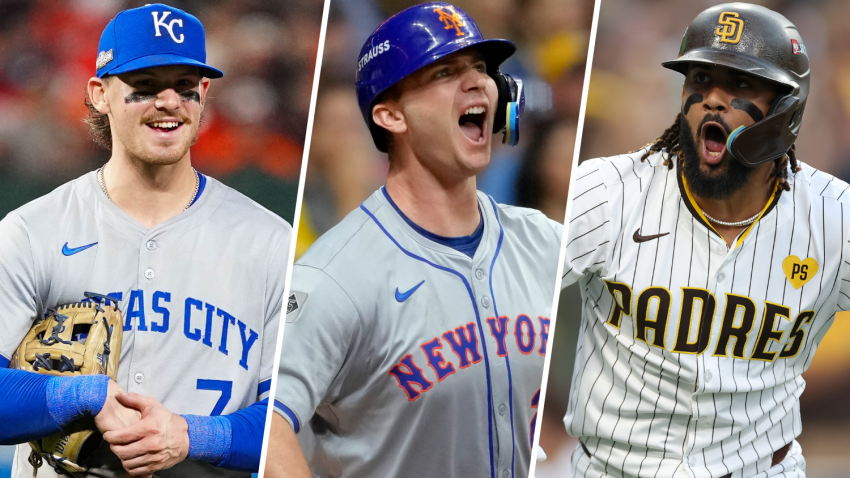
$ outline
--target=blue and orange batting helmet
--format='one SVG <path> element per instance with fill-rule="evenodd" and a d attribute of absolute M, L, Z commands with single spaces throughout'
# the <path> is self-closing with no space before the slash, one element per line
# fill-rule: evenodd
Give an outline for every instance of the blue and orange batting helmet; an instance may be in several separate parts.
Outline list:
<path fill-rule="evenodd" d="M 524 107 L 524 93 L 521 79 L 499 72 L 499 65 L 516 51 L 515 45 L 508 40 L 483 38 L 475 22 L 461 9 L 447 3 L 433 2 L 411 7 L 389 18 L 375 30 L 362 47 L 357 66 L 355 85 L 360 109 L 365 121 L 369 126 L 374 141 L 379 150 L 386 152 L 386 132 L 372 121 L 372 108 L 382 94 L 398 82 L 421 68 L 463 49 L 474 47 L 484 55 L 487 65 L 487 72 L 495 80 L 499 93 L 498 106 L 496 110 L 493 133 L 504 132 L 504 144 L 516 145 L 519 138 L 519 118 Z"/>

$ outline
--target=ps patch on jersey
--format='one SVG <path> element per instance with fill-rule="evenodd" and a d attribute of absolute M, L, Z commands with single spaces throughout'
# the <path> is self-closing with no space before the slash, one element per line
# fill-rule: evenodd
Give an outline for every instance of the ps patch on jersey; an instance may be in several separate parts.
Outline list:
<path fill-rule="evenodd" d="M 817 261 L 813 258 L 808 258 L 801 260 L 797 255 L 790 255 L 783 260 L 782 265 L 783 271 L 795 290 L 800 288 L 817 274 L 819 267 Z"/>
<path fill-rule="evenodd" d="M 289 323 L 294 322 L 297 318 L 303 305 L 307 298 L 308 294 L 303 292 L 292 291 L 288 298 L 286 313 L 286 322 Z"/>

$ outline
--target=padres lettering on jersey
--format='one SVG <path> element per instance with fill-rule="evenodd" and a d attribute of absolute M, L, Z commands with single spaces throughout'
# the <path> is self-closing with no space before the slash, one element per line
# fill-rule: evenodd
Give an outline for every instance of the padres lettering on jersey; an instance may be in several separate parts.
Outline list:
<path fill-rule="evenodd" d="M 640 162 L 643 152 L 587 161 L 578 167 L 562 287 L 578 281 L 582 290 L 584 318 L 566 423 L 569 433 L 580 438 L 593 457 L 577 472 L 579 476 L 599 476 L 603 472 L 656 476 L 752 476 L 770 469 L 772 453 L 795 440 L 801 431 L 798 400 L 805 386 L 801 377 L 838 310 L 850 309 L 847 252 L 850 194 L 846 183 L 808 166 L 794 176 L 791 192 L 776 191 L 758 221 L 741 234 L 731 249 L 702 217 L 677 169 L 668 170 L 659 152 Z"/>
<path fill-rule="evenodd" d="M 560 227 L 536 211 L 496 205 L 488 196 L 478 194 L 485 231 L 473 258 L 424 237 L 409 226 L 379 191 L 322 238 L 294 266 L 277 388 L 278 410 L 301 436 L 311 434 L 315 444 L 310 467 L 320 476 L 366 477 L 411 475 L 467 478 L 471 469 L 479 476 L 526 477 L 528 472 L 533 422 L 538 401 L 560 241 Z M 448 461 L 433 458 L 461 447 L 464 451 Z"/>
<path fill-rule="evenodd" d="M 135 222 L 107 199 L 92 172 L 9 214 L 0 224 L 0 301 L 9 312 L 0 318 L 0 356 L 9 358 L 36 318 L 48 307 L 80 300 L 85 290 L 106 293 L 118 299 L 126 321 L 117 381 L 125 390 L 154 397 L 175 414 L 226 415 L 268 397 L 274 365 L 274 354 L 286 272 L 291 229 L 283 220 L 210 177 L 194 206 L 150 230 Z M 206 463 L 185 461 L 172 470 L 183 477 L 212 472 L 224 476 L 246 476 L 241 472 L 216 469 Z M 19 449 L 16 476 L 32 476 L 32 469 L 26 462 L 30 447 L 25 444 Z M 54 476 L 51 469 L 41 468 L 39 476 Z"/>

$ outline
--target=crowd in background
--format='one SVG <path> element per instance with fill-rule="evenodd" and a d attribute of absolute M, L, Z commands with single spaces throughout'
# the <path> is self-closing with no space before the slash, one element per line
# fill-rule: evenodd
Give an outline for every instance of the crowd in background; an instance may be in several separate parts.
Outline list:
<path fill-rule="evenodd" d="M 522 77 L 526 90 L 526 110 L 521 122 L 520 145 L 514 148 L 501 145 L 501 134 L 495 136 L 491 164 L 478 178 L 478 187 L 499 202 L 537 208 L 558 222 L 563 222 L 585 70 L 586 55 L 593 8 L 593 0 L 462 0 L 452 2 L 473 17 L 485 38 L 506 38 L 516 43 L 519 51 L 501 66 L 502 72 Z M 384 183 L 388 166 L 387 157 L 376 149 L 357 105 L 354 86 L 355 69 L 362 45 L 379 24 L 389 16 L 419 2 L 408 0 L 347 0 L 331 2 L 309 159 L 297 252 L 298 256 L 319 236 L 334 225 Z"/>
<path fill-rule="evenodd" d="M 639 149 L 656 138 L 672 124 L 681 107 L 682 74 L 661 67 L 661 62 L 676 58 L 684 30 L 699 12 L 722 1 L 697 0 L 685 2 L 674 0 L 602 0 L 590 84 L 580 160 L 615 155 Z M 850 180 L 850 79 L 850 33 L 846 25 L 850 14 L 850 3 L 845 0 L 751 0 L 781 13 L 798 27 L 810 56 L 811 89 L 797 146 L 797 158 L 846 181 Z M 850 318 L 839 314 L 817 351 L 810 369 L 803 375 L 808 384 L 801 400 L 803 431 L 799 439 L 808 467 L 808 476 L 816 478 L 844 477 L 850 464 L 846 451 L 850 444 L 850 409 L 844 406 L 850 387 L 850 350 L 842 339 L 850 334 Z M 578 292 L 571 287 L 562 296 L 557 322 L 540 443 L 551 457 L 540 469 L 535 478 L 563 476 L 576 442 L 565 434 L 562 419 L 565 412 L 580 320 Z"/>
<path fill-rule="evenodd" d="M 227 1 L 176 0 L 167 2 L 200 18 L 206 30 L 208 63 L 226 72 L 224 78 L 211 82 L 198 142 L 192 149 L 192 162 L 197 170 L 230 184 L 291 222 L 294 210 L 324 3 L 320 0 L 253 0 Z M 94 73 L 100 35 L 107 22 L 120 10 L 144 5 L 147 1 L 97 0 L 5 0 L 0 3 L 0 197 L 0 217 L 29 200 L 102 165 L 110 155 L 89 140 L 87 126 L 81 122 L 87 111 L 83 103 L 87 81 Z"/>

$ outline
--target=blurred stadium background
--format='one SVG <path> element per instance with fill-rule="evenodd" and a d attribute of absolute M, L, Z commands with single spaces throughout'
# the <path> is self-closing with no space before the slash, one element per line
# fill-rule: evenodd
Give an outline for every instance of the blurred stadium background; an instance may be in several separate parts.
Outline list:
<path fill-rule="evenodd" d="M 672 123 L 681 106 L 682 75 L 659 66 L 662 61 L 675 58 L 685 29 L 700 11 L 722 1 L 634 0 L 602 0 L 580 159 L 614 155 L 637 149 L 656 138 Z M 799 159 L 846 181 L 850 179 L 850 87 L 850 33 L 846 26 L 850 15 L 850 3 L 845 0 L 758 0 L 752 1 L 780 12 L 797 26 L 806 44 L 811 60 L 812 86 L 797 147 Z M 807 476 L 814 478 L 847 477 L 850 466 L 850 409 L 844 405 L 850 389 L 850 350 L 842 340 L 850 334 L 850 316 L 838 318 L 822 342 L 810 368 L 805 374 L 807 389 L 800 400 L 804 431 L 799 438 L 807 463 Z M 578 291 L 571 286 L 561 296 L 541 432 L 541 445 L 550 458 L 538 467 L 536 478 L 568 477 L 569 457 L 577 442 L 566 435 L 562 421 L 566 409 L 580 317 Z"/>
<path fill-rule="evenodd" d="M 225 71 L 225 77 L 211 83 L 198 144 L 192 148 L 192 162 L 195 168 L 232 186 L 292 223 L 295 206 L 323 8 L 323 0 L 166 0 L 168 4 L 194 14 L 205 24 L 209 63 Z M 91 141 L 82 119 L 87 112 L 83 104 L 86 81 L 93 75 L 99 37 L 106 24 L 118 11 L 153 2 L 114 0 L 0 0 L 0 187 L 0 216 L 103 164 L 110 156 Z M 9 477 L 13 447 L 0 447 L 0 477 Z"/>
<path fill-rule="evenodd" d="M 478 187 L 500 202 L 537 208 L 559 223 L 564 219 L 570 168 L 572 160 L 593 5 L 592 0 L 459 0 L 451 2 L 466 11 L 477 23 L 485 37 L 510 39 L 518 45 L 518 52 L 501 66 L 502 71 L 524 78 L 527 95 L 526 110 L 522 120 L 520 146 L 513 148 L 500 145 L 501 135 L 495 137 L 492 164 L 478 177 Z M 307 173 L 296 256 L 300 256 L 315 239 L 328 230 L 384 183 L 388 165 L 386 157 L 375 148 L 358 108 L 354 88 L 355 71 L 360 49 L 368 36 L 387 17 L 419 2 L 408 0 L 333 0 L 331 4 Z"/>

